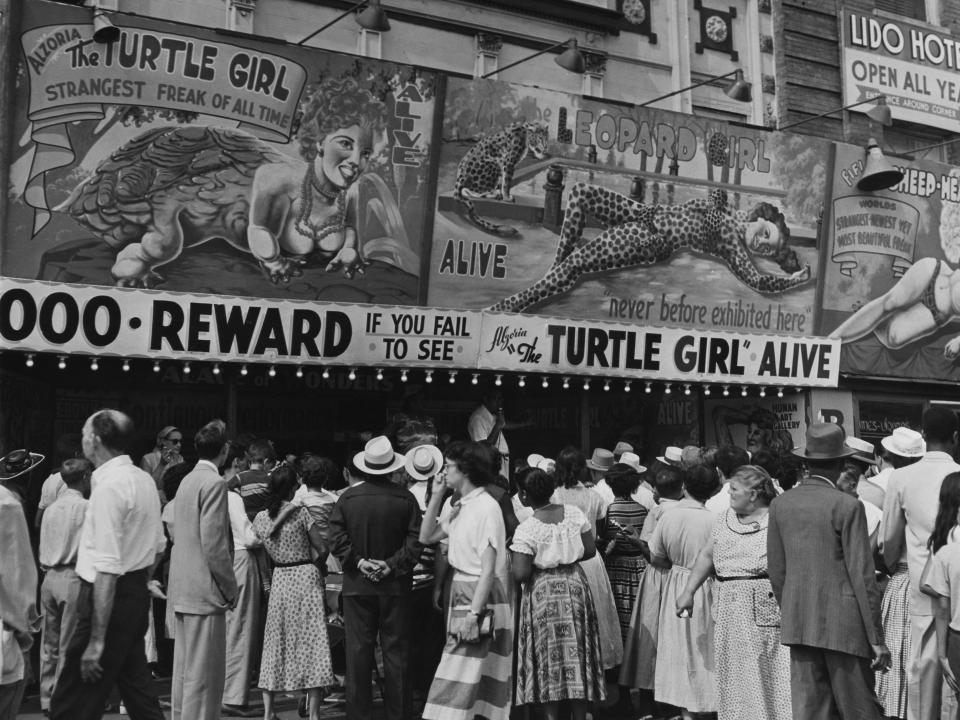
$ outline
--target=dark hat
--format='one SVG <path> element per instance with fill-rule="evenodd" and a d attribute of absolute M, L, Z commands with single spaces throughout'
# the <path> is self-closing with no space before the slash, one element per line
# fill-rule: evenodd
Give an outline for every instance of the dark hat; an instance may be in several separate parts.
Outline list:
<path fill-rule="evenodd" d="M 4 457 L 0 459 L 0 481 L 10 480 L 20 476 L 28 472 L 44 460 L 44 456 L 40 454 L 31 452 L 25 449 L 18 449 L 11 452 Z"/>
<path fill-rule="evenodd" d="M 830 460 L 843 458 L 856 454 L 856 451 L 845 444 L 845 434 L 842 427 L 834 423 L 813 423 L 807 428 L 805 436 L 805 447 L 801 449 L 793 449 L 793 454 L 799 458 L 811 460 Z"/>

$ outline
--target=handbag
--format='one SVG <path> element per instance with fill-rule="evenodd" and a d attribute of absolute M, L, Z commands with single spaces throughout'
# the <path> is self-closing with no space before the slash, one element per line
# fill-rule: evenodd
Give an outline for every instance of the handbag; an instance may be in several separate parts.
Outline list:
<path fill-rule="evenodd" d="M 454 627 L 459 629 L 451 628 L 449 634 L 457 639 L 457 643 L 472 644 L 478 643 L 482 640 L 492 638 L 494 633 L 494 614 L 492 609 L 486 608 L 477 615 L 468 614 L 459 619 Z M 468 639 L 464 631 L 468 628 L 467 623 L 477 622 L 478 633 L 475 639 Z"/>

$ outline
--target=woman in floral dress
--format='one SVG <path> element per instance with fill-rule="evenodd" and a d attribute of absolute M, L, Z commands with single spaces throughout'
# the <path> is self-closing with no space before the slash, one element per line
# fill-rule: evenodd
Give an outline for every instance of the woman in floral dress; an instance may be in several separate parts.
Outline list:
<path fill-rule="evenodd" d="M 319 570 L 311 557 L 311 547 L 324 557 L 328 551 L 319 526 L 312 522 L 309 510 L 301 507 L 287 514 L 275 528 L 275 520 L 292 498 L 297 485 L 297 477 L 292 468 L 282 464 L 269 475 L 268 487 L 271 497 L 268 507 L 256 515 L 252 525 L 275 566 L 267 615 L 259 680 L 259 685 L 263 692 L 265 720 L 274 720 L 273 701 L 275 692 L 308 690 L 309 720 L 319 720 L 323 686 L 335 684 L 332 666 L 325 614 L 323 581 Z"/>
<path fill-rule="evenodd" d="M 716 518 L 710 543 L 700 554 L 684 590 L 676 600 L 677 611 L 693 611 L 695 592 L 711 574 L 715 573 L 714 597 L 715 627 L 714 637 L 718 720 L 791 720 L 790 663 L 789 648 L 780 644 L 780 613 L 767 573 L 766 541 L 769 503 L 777 493 L 769 474 L 757 465 L 739 467 L 729 479 L 730 508 Z"/>

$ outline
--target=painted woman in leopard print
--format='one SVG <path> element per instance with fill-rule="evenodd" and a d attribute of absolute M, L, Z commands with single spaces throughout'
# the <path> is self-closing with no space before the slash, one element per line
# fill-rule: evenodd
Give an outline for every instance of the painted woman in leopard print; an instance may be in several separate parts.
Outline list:
<path fill-rule="evenodd" d="M 790 234 L 781 211 L 768 203 L 761 203 L 748 213 L 728 209 L 725 191 L 712 191 L 710 200 L 696 199 L 677 205 L 646 205 L 602 187 L 577 182 L 571 189 L 553 267 L 536 284 L 489 307 L 491 311 L 520 312 L 534 304 L 570 290 L 584 274 L 651 265 L 666 261 L 683 249 L 710 255 L 722 260 L 741 281 L 759 293 L 778 294 L 806 283 L 810 280 L 810 266 L 800 266 L 796 254 L 788 245 Z M 599 219 L 608 228 L 594 239 L 580 245 L 587 215 Z M 787 275 L 762 273 L 753 261 L 753 255 L 767 257 L 777 262 Z"/>

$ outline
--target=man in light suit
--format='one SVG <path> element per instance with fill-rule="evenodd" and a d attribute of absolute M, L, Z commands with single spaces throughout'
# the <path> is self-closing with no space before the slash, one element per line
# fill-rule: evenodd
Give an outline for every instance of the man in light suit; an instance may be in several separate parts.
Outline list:
<path fill-rule="evenodd" d="M 233 567 L 233 543 L 228 510 L 227 487 L 218 470 L 228 452 L 226 425 L 220 420 L 213 420 L 199 430 L 193 440 L 199 459 L 195 468 L 183 479 L 177 494 L 174 526 L 175 538 L 170 566 L 168 601 L 172 603 L 175 614 L 175 643 L 172 685 L 172 720 L 219 720 L 224 685 L 226 645 L 226 611 L 236 605 L 238 589 Z"/>
<path fill-rule="evenodd" d="M 844 431 L 833 423 L 816 423 L 807 428 L 805 449 L 793 453 L 804 460 L 810 474 L 800 484 L 773 500 L 770 507 L 768 530 L 768 566 L 771 583 L 782 613 L 781 642 L 791 647 L 791 691 L 794 720 L 825 720 L 836 717 L 879 720 L 882 716 L 874 694 L 874 670 L 885 672 L 890 666 L 890 653 L 884 644 L 880 619 L 880 595 L 876 584 L 863 507 L 857 499 L 837 490 L 835 484 L 843 469 L 843 459 L 854 451 L 844 445 Z"/>

